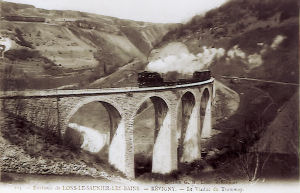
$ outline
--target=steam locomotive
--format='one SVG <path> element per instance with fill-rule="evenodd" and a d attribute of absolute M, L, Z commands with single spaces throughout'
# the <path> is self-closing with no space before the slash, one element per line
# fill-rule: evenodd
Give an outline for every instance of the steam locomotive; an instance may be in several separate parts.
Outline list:
<path fill-rule="evenodd" d="M 138 83 L 139 87 L 150 87 L 169 86 L 178 85 L 194 83 L 203 81 L 208 80 L 211 78 L 211 72 L 208 70 L 204 71 L 195 71 L 193 74 L 192 78 L 188 79 L 178 79 L 175 81 L 164 80 L 160 74 L 156 72 L 152 72 L 146 71 L 138 73 Z"/>

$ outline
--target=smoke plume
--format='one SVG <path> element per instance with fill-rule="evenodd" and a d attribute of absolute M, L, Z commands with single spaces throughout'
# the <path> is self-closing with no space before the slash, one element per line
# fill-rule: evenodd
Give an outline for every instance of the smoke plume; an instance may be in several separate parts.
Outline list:
<path fill-rule="evenodd" d="M 251 69 L 255 68 L 256 67 L 261 66 L 263 63 L 262 56 L 259 54 L 255 53 L 253 54 L 248 56 L 247 59 L 248 57 L 248 62 L 249 66 L 247 66 Z"/>
<path fill-rule="evenodd" d="M 238 45 L 233 46 L 232 48 L 227 51 L 227 55 L 226 60 L 229 64 L 231 61 L 232 60 L 238 60 L 242 62 L 242 64 L 245 64 L 249 70 L 251 70 L 262 65 L 264 61 L 262 56 L 268 52 L 278 49 L 279 45 L 286 39 L 286 37 L 281 35 L 277 35 L 273 40 L 272 44 L 270 45 L 260 42 L 256 44 L 261 47 L 259 51 L 259 49 L 257 50 L 258 52 L 257 53 L 249 54 L 249 55 L 241 49 L 240 49 Z"/>
<path fill-rule="evenodd" d="M 270 47 L 274 50 L 276 50 L 281 43 L 282 43 L 285 38 L 286 40 L 286 37 L 281 35 L 277 35 L 274 39 L 273 42 Z"/>
<path fill-rule="evenodd" d="M 234 47 L 229 50 L 228 49 L 227 56 L 231 59 L 233 59 L 239 57 L 237 58 L 245 59 L 246 55 L 246 53 L 241 50 L 238 46 L 239 45 L 235 45 Z"/>
<path fill-rule="evenodd" d="M 167 55 L 162 58 L 152 61 L 147 65 L 146 70 L 151 71 L 153 71 L 161 73 L 166 73 L 175 71 L 181 74 L 191 74 L 196 71 L 200 71 L 204 69 L 207 69 L 214 60 L 221 57 L 225 54 L 225 50 L 222 48 L 208 48 L 205 46 L 202 47 L 203 51 L 195 55 L 187 51 L 179 54 L 174 54 Z"/>
<path fill-rule="evenodd" d="M 267 52 L 277 49 L 279 45 L 283 42 L 286 37 L 281 35 L 277 35 L 274 39 L 271 45 L 265 43 L 259 42 L 256 44 L 262 48 L 257 48 L 257 52 L 249 54 L 243 50 L 237 45 L 235 45 L 226 52 L 224 48 L 208 48 L 205 46 L 202 47 L 202 51 L 197 54 L 190 53 L 186 46 L 182 43 L 178 42 L 173 42 L 156 52 L 156 58 L 152 58 L 152 61 L 147 65 L 146 70 L 151 71 L 167 74 L 173 72 L 174 76 L 178 76 L 178 74 L 185 75 L 191 75 L 193 72 L 208 69 L 214 60 L 225 56 L 228 63 L 232 62 L 232 60 L 238 60 L 242 62 L 241 64 L 246 65 L 249 70 L 253 70 L 252 69 L 262 65 L 264 61 L 262 56 Z"/>

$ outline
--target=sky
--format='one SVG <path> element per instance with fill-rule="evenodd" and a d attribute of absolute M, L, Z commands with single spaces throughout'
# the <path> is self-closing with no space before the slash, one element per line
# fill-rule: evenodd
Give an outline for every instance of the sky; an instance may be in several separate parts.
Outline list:
<path fill-rule="evenodd" d="M 154 22 L 159 23 L 175 23 L 184 22 L 188 20 L 195 15 L 204 13 L 208 10 L 215 8 L 221 5 L 228 0 L 4 0 L 6 1 L 33 5 L 38 8 L 50 9 L 63 10 L 74 10 L 93 13 L 115 17 L 140 21 Z"/>

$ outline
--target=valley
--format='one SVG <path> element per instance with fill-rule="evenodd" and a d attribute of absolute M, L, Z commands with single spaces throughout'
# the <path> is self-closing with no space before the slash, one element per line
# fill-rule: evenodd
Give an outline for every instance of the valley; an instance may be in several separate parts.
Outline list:
<path fill-rule="evenodd" d="M 191 163 L 183 163 L 179 165 L 179 170 L 169 175 L 150 174 L 154 132 L 154 108 L 151 101 L 147 101 L 141 106 L 134 125 L 135 151 L 141 166 L 136 169 L 138 182 L 160 182 L 171 183 L 180 180 L 188 180 L 200 183 L 245 183 L 256 181 L 272 182 L 277 180 L 294 181 L 299 180 L 299 155 L 297 151 L 299 144 L 299 51 L 298 47 L 299 27 L 298 3 L 293 0 L 284 1 L 232 0 L 220 7 L 212 10 L 203 15 L 197 15 L 184 24 L 158 24 L 126 20 L 93 14 L 71 11 L 43 10 L 28 6 L 2 2 L 5 12 L 9 15 L 37 16 L 46 18 L 45 22 L 29 22 L 0 20 L 1 35 L 10 38 L 13 43 L 11 49 L 5 52 L 4 58 L 0 60 L 0 72 L 2 79 L 2 90 L 48 89 L 52 88 L 63 89 L 136 87 L 138 73 L 145 70 L 156 71 L 162 73 L 177 72 L 177 78 L 183 78 L 196 70 L 210 70 L 215 80 L 216 94 L 212 107 L 212 137 L 208 140 L 202 139 L 202 159 Z M 55 142 L 47 141 L 28 126 L 24 134 L 20 126 L 11 125 L 13 133 L 3 129 L 4 136 L 0 143 L 11 152 L 16 152 L 17 156 L 49 163 L 59 157 L 58 161 L 68 165 L 73 158 L 84 170 L 78 172 L 71 170 L 71 175 L 85 175 L 108 180 L 117 181 L 124 178 L 107 164 L 107 145 L 97 156 L 80 148 L 84 141 L 82 134 L 72 136 L 77 149 L 72 147 L 64 152 L 59 152 L 51 155 L 45 148 L 61 149 Z M 98 103 L 85 106 L 74 115 L 72 122 L 95 130 L 100 133 L 109 135 L 109 120 L 105 108 Z M 245 158 L 255 160 L 258 156 L 260 167 L 258 176 L 249 176 L 254 170 L 255 161 L 246 163 L 251 169 L 248 173 L 243 170 Z M 35 149 L 28 149 L 28 145 L 24 148 L 27 136 L 34 141 L 36 135 Z M 23 147 L 20 153 L 18 147 Z M 102 177 L 107 175 L 113 178 Z"/>

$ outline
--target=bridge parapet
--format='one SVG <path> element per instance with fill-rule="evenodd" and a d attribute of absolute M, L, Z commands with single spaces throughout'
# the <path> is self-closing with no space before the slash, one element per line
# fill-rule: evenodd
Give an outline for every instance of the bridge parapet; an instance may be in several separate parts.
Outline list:
<path fill-rule="evenodd" d="M 170 90 L 178 90 L 199 87 L 214 83 L 214 78 L 210 78 L 212 79 L 206 81 L 188 84 L 180 85 L 169 86 L 155 87 L 147 87 L 143 88 L 135 87 L 113 88 L 95 89 L 91 89 L 69 90 L 60 90 L 54 89 L 40 90 L 36 90 L 14 91 L 0 91 L 0 99 L 16 98 L 35 98 L 57 97 L 61 98 L 64 97 L 81 96 L 96 95 L 115 94 L 137 92 L 160 92 Z"/>

